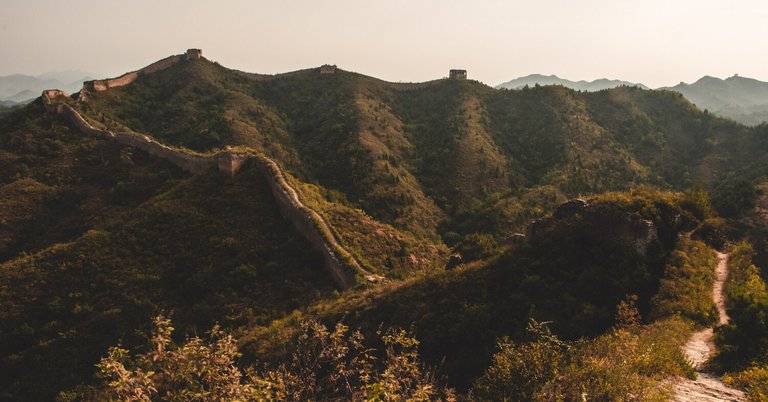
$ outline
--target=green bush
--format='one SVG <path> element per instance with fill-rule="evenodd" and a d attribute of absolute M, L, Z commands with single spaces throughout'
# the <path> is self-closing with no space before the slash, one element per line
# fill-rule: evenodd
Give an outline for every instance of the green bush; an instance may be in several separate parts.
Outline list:
<path fill-rule="evenodd" d="M 717 322 L 717 310 L 712 299 L 712 288 L 715 278 L 715 269 L 718 262 L 715 252 L 702 242 L 683 238 L 666 263 L 664 276 L 661 280 L 658 292 L 652 299 L 652 305 L 651 318 L 660 318 L 678 315 L 691 320 L 702 326 L 707 326 Z"/>
<path fill-rule="evenodd" d="M 478 399 L 492 401 L 512 401 L 531 400 L 546 383 L 559 376 L 568 350 L 568 345 L 562 342 L 550 333 L 548 327 L 531 319 L 528 328 L 529 332 L 538 336 L 536 341 L 516 344 L 508 338 L 501 339 L 497 344 L 497 350 L 488 369 L 475 383 L 474 391 Z"/>
<path fill-rule="evenodd" d="M 746 389 L 749 400 L 755 402 L 760 402 L 768 400 L 768 366 L 764 365 L 751 367 L 744 371 L 734 374 L 726 374 L 723 378 L 725 382 L 729 385 Z"/>
<path fill-rule="evenodd" d="M 279 400 L 292 401 L 323 400 L 424 401 L 453 399 L 453 391 L 439 384 L 433 375 L 421 366 L 417 349 L 419 342 L 406 331 L 394 329 L 378 332 L 379 349 L 368 344 L 360 332 L 350 332 L 348 327 L 338 322 L 333 331 L 314 321 L 304 321 L 291 362 L 256 370 L 253 366 L 242 369 L 236 364 L 240 354 L 237 350 L 235 339 L 216 326 L 210 332 L 210 342 L 196 336 L 189 338 L 181 345 L 175 345 L 170 337 L 173 331 L 170 320 L 159 315 L 155 321 L 149 352 L 132 357 L 127 350 L 117 347 L 110 348 L 108 355 L 98 363 L 99 373 L 106 383 L 80 394 L 100 399 L 142 401 L 158 400 L 163 401 Z M 59 399 L 76 399 L 76 390 L 61 394 Z"/>
<path fill-rule="evenodd" d="M 717 361 L 727 370 L 736 370 L 747 367 L 752 363 L 765 364 L 768 351 L 768 291 L 765 283 L 759 274 L 759 269 L 751 263 L 754 252 L 748 243 L 740 243 L 733 248 L 729 262 L 730 273 L 726 286 L 727 312 L 730 317 L 730 323 L 722 328 L 716 340 L 720 352 L 717 357 Z"/>
<path fill-rule="evenodd" d="M 551 336 L 542 336 L 530 343 L 516 344 L 506 340 L 500 341 L 490 366 L 476 382 L 474 390 L 479 400 L 508 401 L 528 400 L 557 401 L 593 400 L 602 401 L 630 400 L 657 401 L 667 400 L 670 393 L 662 381 L 671 376 L 693 376 L 693 370 L 688 364 L 680 348 L 690 332 L 690 326 L 680 319 L 669 319 L 641 327 L 635 320 L 631 320 L 594 339 L 565 343 Z M 624 314 L 636 317 L 636 312 Z"/>

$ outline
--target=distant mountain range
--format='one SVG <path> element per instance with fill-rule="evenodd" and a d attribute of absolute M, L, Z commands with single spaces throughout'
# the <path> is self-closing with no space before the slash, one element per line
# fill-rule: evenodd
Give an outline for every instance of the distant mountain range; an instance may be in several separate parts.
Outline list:
<path fill-rule="evenodd" d="M 500 84 L 495 88 L 521 89 L 527 86 L 531 87 L 537 85 L 561 85 L 575 90 L 588 91 L 590 92 L 613 88 L 620 86 L 636 86 L 645 89 L 650 89 L 641 83 L 633 83 L 621 80 L 599 79 L 592 81 L 573 81 L 552 75 L 547 76 L 539 74 L 532 74 L 527 76 L 514 79 L 510 81 Z"/>
<path fill-rule="evenodd" d="M 706 76 L 691 84 L 681 83 L 675 86 L 658 88 L 658 90 L 669 90 L 679 92 L 701 109 L 749 125 L 757 125 L 768 120 L 768 82 L 735 75 L 725 79 Z M 25 103 L 37 97 L 42 90 L 54 88 L 61 89 L 70 93 L 78 91 L 84 81 L 92 79 L 99 75 L 77 70 L 50 72 L 36 76 L 17 74 L 0 77 L 0 108 L 5 109 L 20 103 Z M 591 81 L 574 81 L 551 75 L 532 74 L 500 84 L 495 88 L 519 89 L 536 86 L 559 85 L 576 90 L 591 92 L 623 86 L 637 87 L 645 89 L 651 89 L 641 83 L 601 78 Z"/>
<path fill-rule="evenodd" d="M 8 102 L 17 103 L 23 103 L 38 97 L 43 90 L 54 88 L 63 90 L 69 92 L 77 92 L 82 86 L 82 82 L 94 78 L 96 74 L 81 71 L 72 70 L 68 71 L 61 71 L 51 72 L 36 76 L 20 74 L 14 74 L 6 76 L 0 76 L 0 100 L 6 106 Z"/>
<path fill-rule="evenodd" d="M 750 78 L 735 75 L 726 79 L 721 79 L 714 77 L 706 76 L 691 84 L 681 83 L 672 87 L 660 88 L 679 92 L 700 108 L 721 116 L 730 118 L 747 125 L 756 125 L 768 120 L 768 83 Z"/>
<path fill-rule="evenodd" d="M 768 83 L 750 78 L 735 75 L 726 79 L 706 76 L 691 84 L 681 83 L 672 87 L 663 87 L 656 90 L 669 90 L 681 93 L 690 101 L 702 109 L 723 117 L 729 118 L 746 125 L 757 125 L 768 121 Z M 576 90 L 591 92 L 622 86 L 635 86 L 645 89 L 650 89 L 642 84 L 619 80 L 599 79 L 592 81 L 573 81 L 552 75 L 531 74 L 527 76 L 514 79 L 496 86 L 496 88 L 520 89 L 537 85 L 559 85 Z"/>

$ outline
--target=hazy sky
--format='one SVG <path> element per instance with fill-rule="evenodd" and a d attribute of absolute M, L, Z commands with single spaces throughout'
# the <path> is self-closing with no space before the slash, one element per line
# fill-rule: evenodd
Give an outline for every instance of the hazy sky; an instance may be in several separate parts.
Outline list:
<path fill-rule="evenodd" d="M 133 0 L 129 1 L 45 0 L 0 0 L 0 75 L 15 73 L 38 74 L 53 70 L 79 69 L 110 76 L 138 68 L 191 47 L 201 47 L 205 56 L 228 67 L 252 72 L 275 73 L 317 66 L 326 63 L 392 81 L 423 81 L 446 76 L 449 68 L 466 68 L 471 78 L 493 85 L 530 73 L 556 74 L 569 79 L 619 78 L 655 87 L 693 81 L 706 74 L 725 78 L 735 73 L 768 81 L 768 1 L 591 0 L 475 1 L 364 0 L 261 1 Z"/>

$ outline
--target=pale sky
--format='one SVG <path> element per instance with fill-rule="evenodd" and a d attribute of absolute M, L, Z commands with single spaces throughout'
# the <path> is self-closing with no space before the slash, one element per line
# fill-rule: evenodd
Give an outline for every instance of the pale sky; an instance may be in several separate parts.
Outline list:
<path fill-rule="evenodd" d="M 298 1 L 194 0 L 0 0 L 0 75 L 22 73 L 34 75 L 54 70 L 79 69 L 113 77 L 192 47 L 202 48 L 204 56 L 225 66 L 251 72 L 276 73 L 328 64 L 391 81 L 424 81 L 446 76 L 449 68 L 466 68 L 471 78 L 493 85 L 530 73 L 552 74 L 575 80 L 605 77 L 643 83 L 655 87 L 694 81 L 706 74 L 723 78 L 736 74 L 768 81 L 768 1 L 647 0 L 639 1 L 607 0 L 459 1 L 405 0 L 302 0 Z"/>

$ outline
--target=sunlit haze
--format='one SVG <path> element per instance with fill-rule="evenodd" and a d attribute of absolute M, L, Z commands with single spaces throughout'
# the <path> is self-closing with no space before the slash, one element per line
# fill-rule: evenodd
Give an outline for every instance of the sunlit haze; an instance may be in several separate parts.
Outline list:
<path fill-rule="evenodd" d="M 202 48 L 206 57 L 228 67 L 258 73 L 284 72 L 326 64 L 392 81 L 423 81 L 443 77 L 450 68 L 467 68 L 470 77 L 491 85 L 531 73 L 552 74 L 576 80 L 601 78 L 622 79 L 655 87 L 695 81 L 705 74 L 724 78 L 736 74 L 768 81 L 768 52 L 764 51 L 768 30 L 768 1 L 633 1 L 607 0 L 569 1 L 406 1 L 402 0 L 372 1 L 167 1 L 3 0 L 0 6 L 0 76 L 15 73 L 38 74 L 54 70 L 77 69 L 110 76 L 140 67 L 171 54 L 178 54 L 191 47 Z"/>

